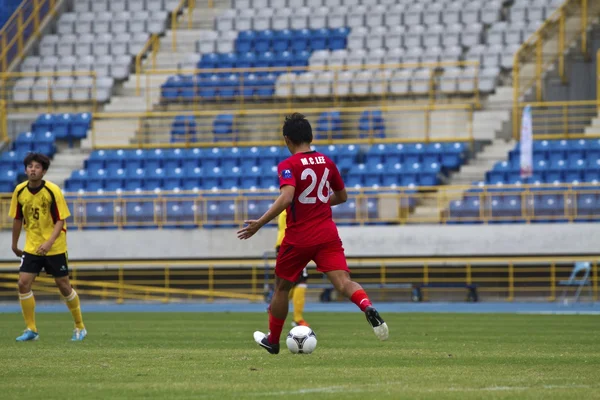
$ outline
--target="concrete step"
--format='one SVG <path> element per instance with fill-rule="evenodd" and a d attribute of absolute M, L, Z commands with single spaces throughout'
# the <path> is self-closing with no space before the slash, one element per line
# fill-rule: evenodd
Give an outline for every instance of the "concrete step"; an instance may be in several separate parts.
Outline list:
<path fill-rule="evenodd" d="M 105 108 L 105 112 L 119 113 L 124 112 L 141 112 L 146 111 L 146 106 L 144 97 L 140 96 L 113 96 L 110 103 Z"/>
<path fill-rule="evenodd" d="M 60 151 L 56 154 L 46 175 L 45 178 L 53 182 L 62 187 L 63 187 L 64 183 L 71 175 L 74 170 L 83 169 L 84 161 L 89 157 L 89 152 L 82 151 L 79 149 L 74 149 L 68 152 L 64 150 Z"/>

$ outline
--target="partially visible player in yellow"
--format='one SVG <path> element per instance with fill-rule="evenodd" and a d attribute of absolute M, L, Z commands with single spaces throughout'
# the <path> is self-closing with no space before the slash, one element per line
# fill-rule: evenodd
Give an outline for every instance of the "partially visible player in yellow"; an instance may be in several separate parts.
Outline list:
<path fill-rule="evenodd" d="M 289 292 L 292 299 L 293 309 L 293 317 L 292 326 L 309 326 L 307 322 L 303 318 L 303 314 L 305 303 L 308 275 L 307 268 L 305 267 L 301 275 L 295 284 L 294 288 Z M 285 234 L 287 213 L 285 209 L 278 217 L 278 233 L 276 245 L 276 252 L 278 253 Z"/>
<path fill-rule="evenodd" d="M 25 170 L 28 180 L 15 187 L 10 206 L 9 215 L 13 219 L 12 240 L 12 251 L 21 259 L 18 286 L 21 308 L 27 328 L 22 335 L 15 339 L 20 342 L 38 340 L 39 336 L 35 321 L 35 300 L 31 286 L 43 268 L 48 275 L 52 275 L 59 290 L 72 314 L 75 324 L 72 341 L 82 341 L 87 334 L 82 318 L 79 298 L 76 292 L 71 286 L 69 279 L 66 234 L 67 229 L 65 220 L 71 215 L 60 188 L 56 185 L 43 179 L 51 163 L 47 156 L 37 153 L 29 153 L 24 160 Z M 18 242 L 23 226 L 26 232 L 26 241 L 24 250 L 19 249 Z"/>

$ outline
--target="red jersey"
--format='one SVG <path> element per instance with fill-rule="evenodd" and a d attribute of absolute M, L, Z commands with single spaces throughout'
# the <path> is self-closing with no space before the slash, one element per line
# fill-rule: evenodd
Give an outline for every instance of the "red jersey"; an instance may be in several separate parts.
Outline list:
<path fill-rule="evenodd" d="M 298 153 L 281 162 L 278 166 L 278 173 L 281 187 L 288 185 L 296 187 L 293 202 L 287 210 L 287 226 L 284 241 L 289 244 L 304 247 L 340 240 L 337 228 L 332 218 L 331 207 L 329 203 L 330 195 L 330 190 L 337 191 L 344 189 L 344 183 L 335 163 L 326 156 L 315 151 L 303 153 Z"/>

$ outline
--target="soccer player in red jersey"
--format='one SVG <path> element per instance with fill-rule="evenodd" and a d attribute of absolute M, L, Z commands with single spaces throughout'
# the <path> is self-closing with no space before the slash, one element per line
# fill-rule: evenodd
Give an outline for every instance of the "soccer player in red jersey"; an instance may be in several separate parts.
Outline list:
<path fill-rule="evenodd" d="M 347 193 L 341 176 L 334 162 L 324 155 L 311 150 L 310 144 L 313 138 L 311 125 L 302 114 L 295 113 L 285 119 L 283 130 L 285 142 L 292 156 L 280 163 L 278 169 L 280 184 L 280 195 L 271 207 L 260 219 L 245 221 L 245 227 L 238 231 L 238 238 L 243 240 L 252 237 L 259 229 L 279 215 L 283 210 L 287 210 L 287 229 L 277 257 L 275 269 L 276 280 L 274 293 L 269 308 L 269 335 L 258 331 L 254 333 L 254 340 L 271 354 L 278 354 L 280 337 L 288 312 L 289 292 L 309 261 L 313 260 L 317 266 L 317 270 L 325 274 L 337 290 L 345 295 L 364 312 L 376 335 L 381 340 L 386 340 L 389 335 L 388 327 L 371 303 L 366 293 L 359 284 L 351 280 L 341 240 L 336 226 L 332 218 L 331 206 L 347 202 Z"/>

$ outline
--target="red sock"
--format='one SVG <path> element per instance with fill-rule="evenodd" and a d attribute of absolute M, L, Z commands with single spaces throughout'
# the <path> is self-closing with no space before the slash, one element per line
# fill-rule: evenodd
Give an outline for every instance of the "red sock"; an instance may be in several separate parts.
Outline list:
<path fill-rule="evenodd" d="M 275 317 L 269 312 L 269 328 L 270 332 L 269 337 L 269 342 L 273 344 L 278 344 L 280 340 L 281 333 L 285 322 L 285 320 L 279 319 Z"/>
<path fill-rule="evenodd" d="M 366 308 L 372 305 L 365 291 L 361 289 L 354 292 L 350 298 L 351 301 L 355 304 L 364 312 Z"/>

